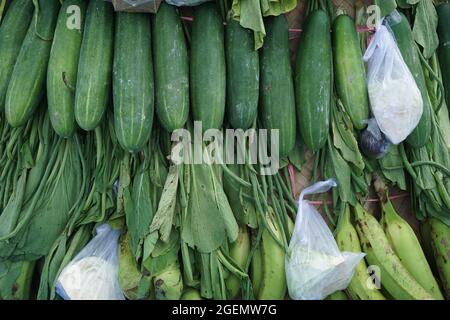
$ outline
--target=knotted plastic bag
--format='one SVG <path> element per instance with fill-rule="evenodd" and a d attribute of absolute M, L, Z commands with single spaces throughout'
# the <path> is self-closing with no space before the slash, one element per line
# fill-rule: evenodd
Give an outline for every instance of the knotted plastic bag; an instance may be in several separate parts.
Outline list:
<path fill-rule="evenodd" d="M 333 179 L 319 182 L 305 189 L 300 196 L 298 213 L 296 218 L 295 227 L 290 243 L 285 265 L 288 288 L 290 297 L 295 300 L 320 300 L 337 291 L 346 289 L 352 278 L 355 268 L 364 256 L 364 253 L 352 253 L 340 251 L 331 231 L 319 213 L 307 200 L 303 200 L 306 195 L 326 192 L 337 185 Z"/>
<path fill-rule="evenodd" d="M 56 293 L 66 300 L 123 300 L 125 299 L 119 284 L 118 275 L 118 241 L 121 231 L 113 229 L 107 224 L 103 224 L 97 228 L 97 234 L 80 252 L 63 270 L 59 276 L 56 286 Z"/>
<path fill-rule="evenodd" d="M 393 35 L 386 25 L 382 21 L 376 30 L 376 32 L 364 56 L 364 60 L 368 63 L 368 89 L 372 112 L 380 129 L 392 144 L 398 144 L 405 140 L 418 124 L 421 118 L 423 110 L 423 100 L 419 89 L 408 67 L 404 61 Z M 393 16 L 398 15 L 398 12 L 394 12 Z"/>

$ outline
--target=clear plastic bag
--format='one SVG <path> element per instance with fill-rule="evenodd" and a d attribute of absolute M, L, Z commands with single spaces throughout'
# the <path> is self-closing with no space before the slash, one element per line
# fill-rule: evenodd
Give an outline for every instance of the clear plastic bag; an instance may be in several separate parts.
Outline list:
<path fill-rule="evenodd" d="M 105 0 L 113 3 L 115 11 L 138 12 L 145 12 L 156 13 L 162 1 L 163 0 Z"/>
<path fill-rule="evenodd" d="M 66 300 L 123 300 L 125 299 L 119 284 L 118 275 L 118 240 L 120 236 L 120 231 L 113 229 L 107 224 L 103 224 L 97 228 L 97 234 L 63 270 L 59 276 L 56 286 L 56 293 Z"/>
<path fill-rule="evenodd" d="M 423 110 L 423 100 L 419 89 L 412 74 L 404 61 L 393 35 L 386 25 L 382 21 L 378 27 L 374 36 L 364 55 L 364 59 L 368 64 L 368 89 L 372 112 L 380 129 L 385 135 L 391 143 L 396 145 L 405 140 L 418 124 L 421 118 Z M 398 12 L 394 12 L 392 16 L 398 15 Z"/>
<path fill-rule="evenodd" d="M 296 218 L 295 227 L 290 243 L 285 265 L 288 288 L 290 297 L 295 300 L 320 300 L 337 291 L 347 288 L 356 267 L 363 257 L 364 253 L 352 253 L 340 251 L 331 231 L 317 210 L 308 201 L 302 199 L 307 195 L 326 192 L 337 185 L 335 181 L 331 179 L 326 181 L 319 182 L 305 189 L 300 196 L 298 213 Z"/>
<path fill-rule="evenodd" d="M 165 0 L 167 3 L 172 5 L 179 6 L 195 6 L 201 4 L 205 2 L 211 1 L 213 0 Z"/>

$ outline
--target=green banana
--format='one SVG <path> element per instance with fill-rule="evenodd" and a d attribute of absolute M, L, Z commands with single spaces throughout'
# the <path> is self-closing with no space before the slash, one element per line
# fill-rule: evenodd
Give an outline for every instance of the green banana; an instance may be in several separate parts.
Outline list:
<path fill-rule="evenodd" d="M 35 265 L 35 261 L 25 261 L 11 262 L 8 261 L 0 263 L 0 284 L 0 300 L 26 300 L 30 299 L 31 289 L 31 284 L 34 272 Z"/>
<path fill-rule="evenodd" d="M 262 236 L 260 245 L 261 269 L 262 267 L 261 277 L 256 296 L 258 300 L 280 300 L 285 298 L 287 287 L 285 273 L 285 250 L 275 240 L 267 229 L 262 232 Z M 267 228 L 269 228 L 281 243 L 282 241 L 282 232 L 272 212 L 266 215 Z"/>
<path fill-rule="evenodd" d="M 244 268 L 247 262 L 248 257 L 250 250 L 250 240 L 247 226 L 241 225 L 239 229 L 238 239 L 230 245 L 229 255 L 236 263 L 236 264 L 242 268 Z M 241 287 L 241 281 L 236 275 L 230 274 L 226 281 L 225 281 L 228 292 L 228 296 L 232 299 L 236 298 L 237 294 L 238 294 Z"/>
<path fill-rule="evenodd" d="M 345 292 L 343 291 L 337 291 L 332 294 L 331 294 L 325 299 L 328 300 L 348 300 L 348 298 Z"/>
<path fill-rule="evenodd" d="M 182 294 L 183 290 L 183 284 L 181 271 L 179 263 L 175 262 L 169 266 L 163 271 L 154 278 L 154 284 L 156 296 L 156 300 L 179 300 Z"/>
<path fill-rule="evenodd" d="M 432 243 L 435 258 L 444 291 L 446 294 L 447 299 L 450 299 L 450 227 L 446 225 L 439 220 L 434 218 L 430 218 L 429 222 L 431 231 Z"/>
<path fill-rule="evenodd" d="M 198 290 L 191 288 L 187 288 L 189 289 L 186 289 L 181 297 L 181 300 L 202 300 L 202 298 Z"/>
<path fill-rule="evenodd" d="M 437 282 L 426 259 L 425 255 L 422 249 L 414 231 L 406 221 L 398 215 L 389 199 L 387 202 L 382 205 L 383 209 L 383 227 L 388 240 L 403 265 L 420 285 L 432 295 L 434 299 L 440 300 L 444 299 Z"/>
<path fill-rule="evenodd" d="M 382 227 L 376 219 L 370 214 L 364 211 L 361 205 L 357 204 L 355 208 L 356 218 L 356 228 L 360 238 L 363 250 L 366 254 L 366 258 L 369 264 L 380 268 L 380 280 L 382 285 L 386 290 L 394 299 L 403 300 L 432 300 L 433 298 L 412 276 L 402 264 L 399 258 L 391 247 Z"/>
<path fill-rule="evenodd" d="M 362 252 L 357 232 L 351 222 L 351 217 L 350 208 L 347 206 L 340 216 L 337 227 L 335 231 L 335 236 L 339 249 L 342 251 L 359 253 Z M 361 261 L 356 268 L 352 279 L 347 289 L 350 296 L 353 300 L 385 300 L 385 297 L 381 294 L 379 290 L 369 288 L 367 284 L 369 277 L 367 266 L 364 260 Z"/>

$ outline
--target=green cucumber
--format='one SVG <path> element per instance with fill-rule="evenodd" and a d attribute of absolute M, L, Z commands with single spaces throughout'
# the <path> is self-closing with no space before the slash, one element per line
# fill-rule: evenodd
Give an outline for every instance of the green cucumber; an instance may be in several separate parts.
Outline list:
<path fill-rule="evenodd" d="M 261 115 L 264 128 L 268 130 L 279 130 L 279 156 L 284 157 L 288 155 L 295 145 L 296 135 L 295 97 L 289 53 L 288 25 L 285 15 L 274 17 L 266 18 L 267 34 L 264 46 L 262 49 L 260 65 L 261 69 L 261 83 L 260 87 L 261 105 Z"/>
<path fill-rule="evenodd" d="M 333 26 L 334 72 L 335 70 L 335 82 L 338 95 L 351 119 L 355 128 L 362 130 L 365 126 L 364 121 L 369 118 L 369 107 L 366 71 L 363 59 L 358 36 L 356 29 L 354 20 L 347 15 L 339 15 L 335 20 Z"/>
<path fill-rule="evenodd" d="M 319 150 L 326 144 L 329 132 L 330 120 L 330 113 L 332 94 L 332 51 L 330 29 L 330 22 L 327 14 L 323 10 L 318 10 L 311 13 L 308 18 L 303 34 L 297 56 L 296 79 L 296 93 L 297 113 L 301 136 L 307 147 L 313 151 Z"/>
<path fill-rule="evenodd" d="M 121 146 L 126 150 L 132 152 L 139 152 L 148 141 L 153 123 L 154 105 L 154 86 L 151 41 L 151 23 L 149 14 L 119 12 L 116 16 L 116 25 L 113 78 L 114 119 L 116 135 Z"/>
<path fill-rule="evenodd" d="M 10 5 L 1 25 L 0 26 L 0 109 L 0 113 L 4 109 L 6 93 L 10 79 L 15 63 L 33 16 L 34 7 L 31 0 L 16 0 Z"/>
<path fill-rule="evenodd" d="M 76 81 L 77 81 L 78 62 L 82 38 L 85 14 L 87 3 L 83 0 L 66 0 L 61 7 L 56 28 L 50 56 L 47 74 L 47 98 L 49 114 L 52 125 L 56 133 L 62 137 L 67 138 L 72 136 L 76 129 L 74 110 Z M 75 6 L 79 9 L 73 11 L 71 6 Z"/>
<path fill-rule="evenodd" d="M 259 92 L 259 57 L 258 52 L 254 50 L 254 40 L 252 31 L 241 27 L 239 23 L 233 19 L 229 19 L 226 29 L 226 51 L 227 73 L 227 101 L 226 112 L 228 121 L 233 128 L 246 130 L 252 126 L 256 118 L 258 106 Z"/>
<path fill-rule="evenodd" d="M 154 18 L 153 41 L 154 63 L 155 64 L 156 112 L 160 123 L 166 131 L 171 132 L 184 126 L 187 120 L 189 111 L 189 67 L 187 47 L 182 23 L 176 8 L 163 2 Z"/>
<path fill-rule="evenodd" d="M 199 6 L 195 9 L 191 37 L 191 65 L 190 73 L 192 105 L 193 119 L 196 121 L 201 121 L 203 131 L 213 128 L 218 129 L 222 127 L 225 111 L 226 81 L 226 75 L 224 41 L 224 30 L 222 18 L 218 11 L 215 3 L 208 3 Z"/>
<path fill-rule="evenodd" d="M 82 43 L 80 51 L 76 90 L 75 97 L 75 107 L 74 111 L 76 121 L 81 128 L 87 131 L 95 129 L 99 124 L 104 114 L 109 101 L 113 55 L 113 51 L 114 47 L 113 43 L 114 39 L 113 33 L 114 27 L 114 13 L 112 4 L 102 0 L 91 0 L 88 5 Z"/>
<path fill-rule="evenodd" d="M 18 127 L 24 125 L 30 118 L 39 104 L 45 92 L 45 87 L 46 75 L 52 40 L 60 6 L 59 0 L 42 0 L 40 1 L 34 1 L 35 5 L 35 13 L 24 40 L 15 64 L 8 87 L 5 104 L 5 111 L 6 117 L 10 125 L 14 127 Z"/>
<path fill-rule="evenodd" d="M 419 148 L 425 145 L 425 143 L 430 139 L 432 121 L 431 120 L 431 112 L 432 108 L 428 93 L 424 75 L 418 50 L 414 41 L 409 23 L 406 17 L 401 13 L 401 21 L 394 21 L 390 22 L 390 27 L 393 32 L 403 58 L 405 62 L 412 74 L 421 93 L 423 100 L 423 113 L 420 122 L 414 130 L 408 137 L 406 141 L 412 148 Z"/>
<path fill-rule="evenodd" d="M 450 4 L 447 3 L 439 5 L 436 9 L 438 14 L 438 33 L 440 42 L 438 51 L 439 61 L 442 73 L 443 82 L 445 89 L 446 104 L 450 107 Z"/>

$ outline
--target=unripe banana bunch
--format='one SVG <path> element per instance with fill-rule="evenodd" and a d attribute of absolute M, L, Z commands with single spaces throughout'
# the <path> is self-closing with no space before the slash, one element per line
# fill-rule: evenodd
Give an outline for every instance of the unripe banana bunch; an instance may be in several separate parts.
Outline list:
<path fill-rule="evenodd" d="M 382 223 L 388 240 L 401 262 L 413 277 L 427 292 L 431 294 L 434 299 L 443 300 L 443 296 L 440 291 L 439 286 L 433 274 L 415 233 L 409 224 L 402 218 L 398 214 L 395 210 L 391 202 L 389 200 L 383 204 L 383 216 Z"/>
<path fill-rule="evenodd" d="M 359 299 L 362 300 L 385 300 L 385 298 L 377 288 L 369 285 L 369 274 L 366 263 L 363 258 L 356 268 L 352 279 L 347 289 L 347 291 L 353 300 Z M 362 252 L 360 243 L 357 232 L 352 223 L 351 222 L 351 217 L 350 208 L 346 207 L 339 218 L 338 226 L 335 231 L 335 236 L 338 246 L 341 251 L 358 253 Z"/>
<path fill-rule="evenodd" d="M 380 270 L 380 279 L 382 287 L 395 299 L 402 300 L 429 300 L 433 298 L 413 277 L 401 262 L 399 257 L 395 253 L 386 236 L 380 223 L 370 214 L 366 212 L 360 204 L 355 207 L 356 221 L 356 228 L 359 235 L 363 250 L 366 254 L 366 258 L 369 264 L 377 266 Z"/>

